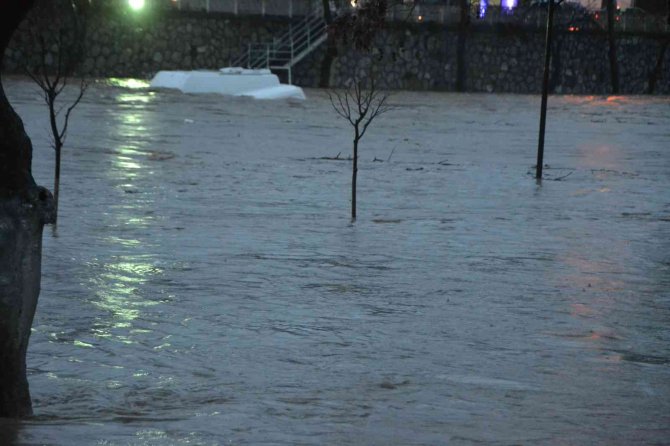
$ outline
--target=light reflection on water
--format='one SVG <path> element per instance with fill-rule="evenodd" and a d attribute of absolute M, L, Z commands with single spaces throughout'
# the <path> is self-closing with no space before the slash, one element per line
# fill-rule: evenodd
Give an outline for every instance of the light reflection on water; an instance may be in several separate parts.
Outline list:
<path fill-rule="evenodd" d="M 95 305 L 111 313 L 110 321 L 115 328 L 126 327 L 131 327 L 130 322 L 141 316 L 141 308 L 147 306 L 154 305 L 158 302 L 140 300 L 142 295 L 138 296 L 138 292 L 151 275 L 159 273 L 159 269 L 148 263 L 141 263 L 142 257 L 121 257 L 117 263 L 106 264 L 103 269 L 107 271 L 96 278 L 95 286 L 99 291 L 95 292 L 99 299 Z"/>
<path fill-rule="evenodd" d="M 144 90 L 149 86 L 149 82 L 145 80 L 138 79 L 118 78 L 110 78 L 106 80 L 107 84 L 114 87 L 120 87 L 131 90 L 137 90 L 139 89 Z M 147 91 L 144 91 L 145 96 Z"/>
<path fill-rule="evenodd" d="M 136 104 L 151 104 L 153 96 L 144 91 L 138 94 L 119 93 L 115 99 L 120 103 L 130 102 L 137 105 L 132 108 L 123 108 L 110 116 L 111 125 L 106 128 L 107 133 L 118 137 L 123 144 L 113 149 L 108 177 L 112 182 L 123 181 L 123 193 L 141 193 L 143 198 L 139 200 L 123 200 L 118 204 L 113 205 L 113 211 L 108 217 L 110 226 L 126 228 L 122 235 L 111 235 L 104 238 L 106 245 L 118 252 L 103 263 L 89 265 L 92 269 L 92 289 L 96 297 L 91 303 L 107 314 L 96 318 L 95 337 L 108 338 L 126 344 L 135 344 L 137 335 L 150 334 L 153 330 L 135 326 L 135 321 L 142 318 L 147 308 L 158 304 L 159 300 L 143 292 L 146 283 L 162 274 L 162 269 L 155 264 L 156 255 L 150 253 L 141 238 L 132 238 L 135 229 L 149 229 L 154 217 L 145 214 L 146 208 L 153 208 L 153 197 L 143 190 L 147 174 L 146 155 L 152 146 L 151 139 L 152 132 L 147 128 L 154 126 L 151 115 L 147 116 L 145 108 Z M 112 84 L 128 88 L 138 88 L 137 84 L 116 82 Z"/>
<path fill-rule="evenodd" d="M 359 222 L 348 221 L 349 163 L 319 159 L 348 151 L 351 135 L 334 117 L 326 96 L 313 90 L 307 103 L 297 104 L 150 92 L 114 81 L 94 86 L 80 113 L 88 120 L 73 120 L 69 150 L 65 153 L 59 237 L 45 237 L 43 290 L 28 358 L 36 415 L 15 434 L 21 443 L 166 445 L 183 444 L 513 444 L 620 444 L 664 442 L 668 436 L 669 390 L 670 227 L 670 164 L 662 157 L 669 138 L 653 132 L 670 124 L 666 101 L 653 98 L 620 98 L 612 108 L 605 97 L 552 98 L 547 150 L 548 177 L 569 176 L 537 187 L 527 172 L 534 161 L 537 97 L 398 93 L 393 100 L 404 105 L 373 126 L 363 142 L 359 178 Z M 44 110 L 19 81 L 9 91 L 30 130 L 40 125 Z M 50 154 L 36 144 L 35 172 L 40 182 L 49 184 Z"/>

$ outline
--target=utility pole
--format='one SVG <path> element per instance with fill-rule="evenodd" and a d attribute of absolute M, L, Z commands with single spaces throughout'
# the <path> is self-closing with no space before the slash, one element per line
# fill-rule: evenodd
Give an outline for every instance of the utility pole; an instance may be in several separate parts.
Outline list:
<path fill-rule="evenodd" d="M 536 180 L 541 183 L 542 177 L 544 150 L 544 146 L 546 122 L 546 117 L 548 93 L 551 53 L 554 4 L 554 0 L 548 0 L 548 11 L 546 35 L 545 60 L 544 67 L 542 91 L 542 96 L 540 122 L 538 148 L 536 170 Z"/>

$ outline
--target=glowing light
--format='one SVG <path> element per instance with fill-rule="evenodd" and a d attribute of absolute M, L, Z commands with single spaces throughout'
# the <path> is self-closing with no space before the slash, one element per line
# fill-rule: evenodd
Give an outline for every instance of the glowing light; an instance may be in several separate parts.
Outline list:
<path fill-rule="evenodd" d="M 422 15 L 419 15 L 417 18 L 418 21 L 421 22 L 422 22 L 424 18 L 423 17 Z"/>
<path fill-rule="evenodd" d="M 130 8 L 136 11 L 143 9 L 145 5 L 145 0 L 128 0 L 128 5 L 129 3 Z"/>
<path fill-rule="evenodd" d="M 121 78 L 110 78 L 106 81 L 112 86 L 125 88 L 132 89 L 139 89 L 148 88 L 150 84 L 148 81 L 128 78 L 129 79 Z"/>
<path fill-rule="evenodd" d="M 488 0 L 481 0 L 479 6 L 478 14 L 478 18 L 482 19 L 483 18 L 485 17 L 488 7 Z"/>
<path fill-rule="evenodd" d="M 518 0 L 503 0 L 503 7 L 509 11 L 510 11 L 516 7 L 518 3 Z"/>

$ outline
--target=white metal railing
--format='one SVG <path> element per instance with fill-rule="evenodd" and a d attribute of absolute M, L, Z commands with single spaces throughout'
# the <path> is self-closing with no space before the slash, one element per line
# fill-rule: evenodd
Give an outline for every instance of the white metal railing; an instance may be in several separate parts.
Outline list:
<path fill-rule="evenodd" d="M 248 44 L 245 51 L 230 64 L 236 66 L 252 69 L 263 69 L 286 70 L 288 75 L 288 82 L 292 84 L 292 67 L 325 41 L 327 37 L 327 27 L 319 1 L 313 4 L 312 12 L 296 23 L 290 25 L 287 32 L 271 41 L 259 43 L 252 43 Z"/>
<path fill-rule="evenodd" d="M 216 13 L 225 13 L 237 15 L 286 16 L 289 17 L 309 15 L 312 11 L 312 0 L 170 0 L 176 9 L 186 11 L 200 11 Z"/>

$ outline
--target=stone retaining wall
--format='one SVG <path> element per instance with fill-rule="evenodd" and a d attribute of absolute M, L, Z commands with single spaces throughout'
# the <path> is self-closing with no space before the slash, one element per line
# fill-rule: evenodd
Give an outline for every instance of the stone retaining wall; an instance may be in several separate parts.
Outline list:
<path fill-rule="evenodd" d="M 91 18 L 87 30 L 85 58 L 79 68 L 80 74 L 91 77 L 150 77 L 158 70 L 181 69 L 215 69 L 226 66 L 240 54 L 246 43 L 266 41 L 286 31 L 289 26 L 289 19 L 172 12 L 149 18 L 138 17 L 131 14 Z M 386 85 L 393 89 L 438 90 L 454 91 L 456 83 L 457 63 L 456 53 L 457 35 L 456 30 L 433 24 L 401 24 L 392 25 L 380 35 L 371 54 L 362 56 L 350 48 L 340 48 L 331 70 L 330 81 L 332 86 L 342 86 L 368 63 L 374 61 L 383 71 Z M 540 91 L 544 53 L 544 35 L 541 30 L 474 28 L 469 31 L 466 42 L 466 87 L 469 92 L 487 92 L 536 93 Z M 590 94 L 607 94 L 610 90 L 607 36 L 601 32 L 559 32 L 555 39 L 552 66 L 552 91 L 559 93 Z M 650 76 L 655 67 L 662 41 L 669 36 L 647 35 L 618 35 L 617 40 L 622 93 L 642 94 L 646 92 Z M 35 50 L 31 44 L 27 24 L 17 34 L 6 54 L 5 71 L 20 72 L 26 64 L 36 63 Z M 317 86 L 326 49 L 323 45 L 293 68 L 294 84 L 310 87 Z M 662 94 L 670 94 L 670 49 L 667 49 L 654 92 Z"/>
<path fill-rule="evenodd" d="M 538 93 L 541 89 L 544 55 L 544 34 L 539 31 L 518 30 L 514 32 L 479 29 L 469 33 L 466 42 L 466 91 L 483 92 Z M 379 39 L 379 49 L 365 57 L 384 67 L 385 79 L 391 89 L 455 90 L 458 64 L 456 55 L 457 31 L 434 27 L 404 26 L 387 30 Z M 603 33 L 565 33 L 555 35 L 551 72 L 551 88 L 554 93 L 575 94 L 606 94 L 610 92 L 610 74 L 607 36 Z M 650 75 L 655 70 L 663 36 L 619 35 L 617 41 L 621 93 L 646 94 Z M 340 50 L 331 73 L 331 84 L 342 85 L 361 68 L 361 57 L 351 50 Z M 317 82 L 320 63 L 326 51 L 321 49 L 300 65 L 298 74 L 294 77 L 299 84 L 313 85 Z M 655 90 L 657 94 L 670 94 L 670 47 L 665 53 Z"/>

